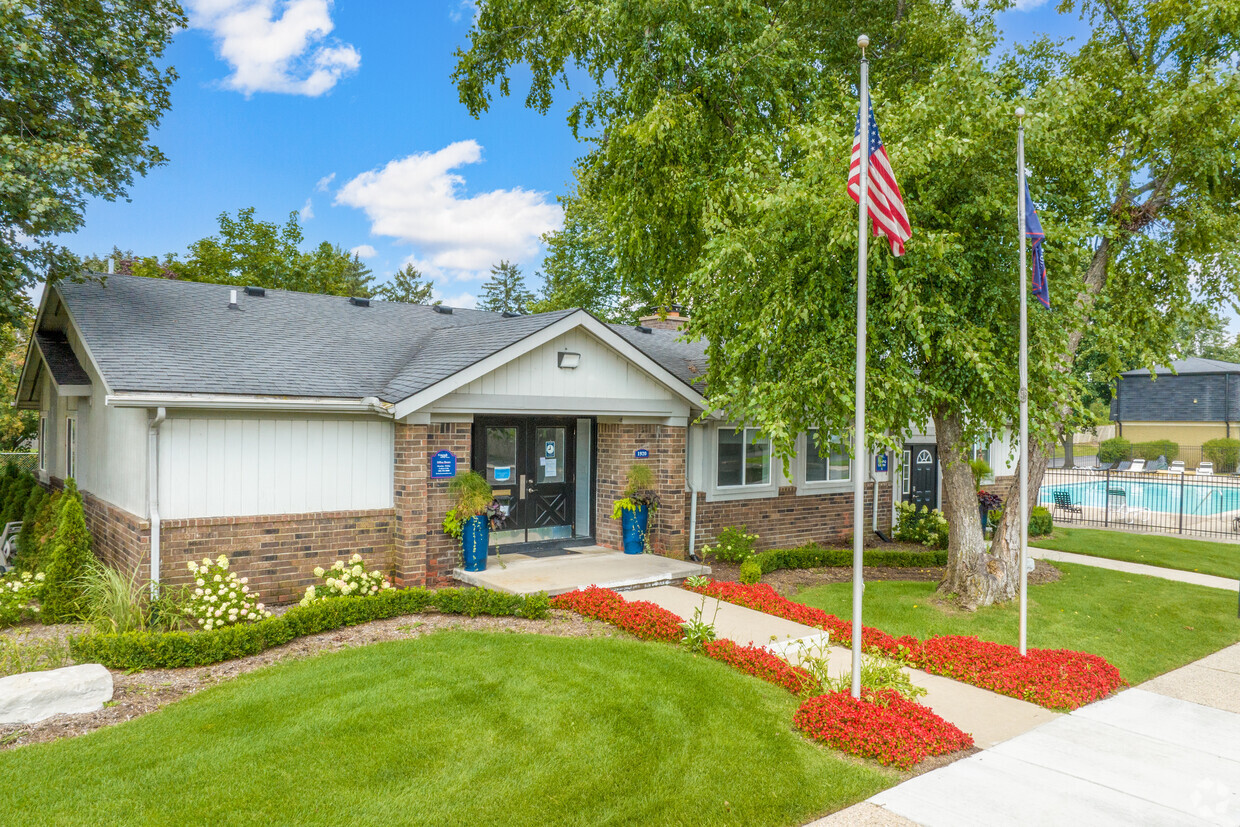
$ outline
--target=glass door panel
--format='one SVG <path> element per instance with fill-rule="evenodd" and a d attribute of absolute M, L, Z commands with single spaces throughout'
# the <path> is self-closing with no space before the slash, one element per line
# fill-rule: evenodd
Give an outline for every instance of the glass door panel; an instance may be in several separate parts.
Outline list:
<path fill-rule="evenodd" d="M 505 519 L 492 533 L 493 543 L 502 544 L 525 541 L 525 536 L 520 494 L 519 441 L 519 428 L 515 425 L 491 425 L 484 428 L 485 473 L 488 482 L 492 485 L 495 498 L 505 512 Z"/>

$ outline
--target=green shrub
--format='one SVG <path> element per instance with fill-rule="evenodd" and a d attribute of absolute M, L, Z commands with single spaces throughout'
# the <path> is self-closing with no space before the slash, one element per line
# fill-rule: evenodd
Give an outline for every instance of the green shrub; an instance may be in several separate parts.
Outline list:
<path fill-rule="evenodd" d="M 1215 471 L 1221 473 L 1231 473 L 1235 471 L 1240 463 L 1240 439 L 1224 438 L 1217 438 L 1205 442 L 1202 446 L 1202 452 L 1206 460 L 1213 463 Z"/>
<path fill-rule="evenodd" d="M 14 570 L 0 576 L 0 627 L 12 626 L 25 621 L 35 619 L 39 616 L 39 608 L 45 576 L 41 573 Z"/>
<path fill-rule="evenodd" d="M 755 558 L 751 557 L 743 561 L 740 568 L 740 582 L 749 585 L 755 584 L 759 582 L 763 573 L 762 566 Z"/>
<path fill-rule="evenodd" d="M 43 621 L 49 623 L 73 621 L 80 617 L 82 592 L 81 579 L 94 559 L 91 550 L 91 536 L 86 527 L 82 505 L 73 480 L 68 479 L 66 485 L 60 517 L 47 560 L 42 609 Z"/>
<path fill-rule="evenodd" d="M 723 528 L 716 539 L 715 546 L 707 545 L 702 548 L 703 554 L 712 553 L 718 561 L 733 563 L 741 563 L 746 559 L 754 554 L 758 534 L 748 534 L 744 525 Z"/>
<path fill-rule="evenodd" d="M 32 568 L 43 568 L 50 554 L 52 542 L 56 529 L 62 500 L 64 496 L 62 491 L 56 489 L 43 498 L 33 528 L 33 534 L 27 554 L 28 565 Z"/>
<path fill-rule="evenodd" d="M 17 561 L 20 567 L 33 570 L 37 568 L 38 556 L 35 527 L 36 521 L 42 505 L 47 497 L 47 492 L 42 486 L 36 485 L 27 500 L 22 519 L 22 528 L 17 539 Z"/>
<path fill-rule="evenodd" d="M 1051 534 L 1054 528 L 1052 514 L 1047 508 L 1040 506 L 1034 506 L 1030 514 L 1028 528 L 1028 536 L 1043 536 Z"/>
<path fill-rule="evenodd" d="M 1133 443 L 1132 450 L 1134 458 L 1142 458 L 1148 461 L 1163 457 L 1169 462 L 1178 458 L 1179 452 L 1179 444 L 1169 440 L 1156 440 L 1147 442 Z"/>
<path fill-rule="evenodd" d="M 769 550 L 757 553 L 753 558 L 760 566 L 764 575 L 783 569 L 852 566 L 854 552 L 850 549 L 823 548 L 811 543 L 798 548 Z M 872 549 L 863 551 L 863 565 L 878 567 L 899 567 L 912 568 L 945 566 L 947 559 L 946 551 L 939 550 L 917 551 Z"/>
<path fill-rule="evenodd" d="M 1099 444 L 1098 455 L 1098 461 L 1102 463 L 1115 463 L 1131 459 L 1132 445 L 1130 441 L 1121 437 L 1117 437 L 1104 440 Z"/>
<path fill-rule="evenodd" d="M 22 474 L 9 486 L 7 494 L 3 502 L 3 511 L 0 515 L 0 526 L 22 520 L 25 509 L 26 502 L 30 497 L 32 489 L 37 486 L 32 475 L 28 474 Z"/>
<path fill-rule="evenodd" d="M 445 589 L 433 591 L 422 588 L 384 590 L 375 595 L 360 597 L 334 597 L 291 608 L 283 614 L 248 624 L 240 624 L 201 632 L 133 632 L 77 635 L 70 638 L 70 649 L 76 662 L 96 662 L 115 669 L 174 668 L 205 665 L 254 654 L 300 637 L 377 620 L 435 610 L 448 614 L 515 616 L 536 619 L 545 617 L 550 609 L 546 594 L 514 595 L 479 589 Z"/>
<path fill-rule="evenodd" d="M 947 547 L 949 527 L 943 513 L 936 509 L 932 510 L 925 506 L 918 509 L 913 503 L 901 502 L 897 504 L 897 520 L 893 532 L 894 538 L 904 542 L 919 543 L 933 549 L 943 549 Z"/>
<path fill-rule="evenodd" d="M 980 488 L 982 480 L 992 475 L 993 470 L 987 461 L 981 458 L 977 458 L 969 462 L 975 484 L 975 488 Z"/>

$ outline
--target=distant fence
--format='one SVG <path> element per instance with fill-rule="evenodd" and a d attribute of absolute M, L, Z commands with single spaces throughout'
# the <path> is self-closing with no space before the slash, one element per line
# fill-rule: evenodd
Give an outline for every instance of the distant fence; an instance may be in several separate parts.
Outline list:
<path fill-rule="evenodd" d="M 33 473 L 38 470 L 38 453 L 4 453 L 0 452 L 0 467 L 7 465 L 13 465 L 21 470 Z"/>
<path fill-rule="evenodd" d="M 1038 496 L 1039 504 L 1051 510 L 1057 525 L 1083 524 L 1157 533 L 1240 536 L 1240 476 L 1233 474 L 1196 474 L 1191 471 L 1196 466 L 1186 462 L 1189 473 L 1173 473 L 1165 471 L 1141 472 L 1052 468 L 1047 470 Z"/>

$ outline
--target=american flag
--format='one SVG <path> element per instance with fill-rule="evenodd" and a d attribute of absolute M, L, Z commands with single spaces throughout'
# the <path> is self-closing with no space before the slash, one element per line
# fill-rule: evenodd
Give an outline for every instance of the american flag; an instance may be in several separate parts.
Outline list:
<path fill-rule="evenodd" d="M 868 122 L 870 152 L 868 210 L 873 223 L 874 236 L 886 236 L 890 243 L 892 254 L 898 256 L 903 255 L 905 242 L 911 237 L 911 230 L 901 193 L 880 136 L 871 104 Z M 848 191 L 853 200 L 860 203 L 861 149 L 861 117 L 859 108 L 848 181 Z"/>

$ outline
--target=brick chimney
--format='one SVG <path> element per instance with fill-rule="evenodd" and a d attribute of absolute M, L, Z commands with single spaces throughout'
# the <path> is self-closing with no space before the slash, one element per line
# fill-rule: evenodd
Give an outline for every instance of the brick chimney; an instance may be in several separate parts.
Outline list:
<path fill-rule="evenodd" d="M 671 306 L 665 309 L 665 314 L 657 313 L 639 318 L 639 324 L 652 329 L 673 330 L 680 330 L 688 320 L 688 315 L 682 315 L 680 306 Z"/>

